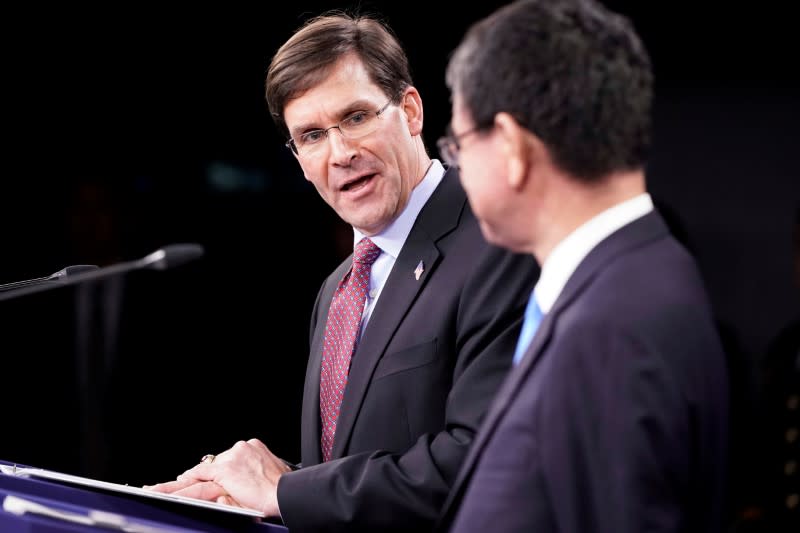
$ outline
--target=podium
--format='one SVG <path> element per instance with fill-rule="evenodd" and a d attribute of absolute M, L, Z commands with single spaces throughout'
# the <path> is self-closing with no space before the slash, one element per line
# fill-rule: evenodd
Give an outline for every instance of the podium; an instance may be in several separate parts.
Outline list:
<path fill-rule="evenodd" d="M 150 498 L 34 477 L 25 477 L 0 473 L 0 504 L 14 504 L 20 501 L 37 506 L 43 506 L 54 514 L 63 513 L 78 520 L 63 519 L 34 512 L 17 514 L 0 506 L 0 532 L 29 533 L 97 533 L 101 531 L 123 531 L 149 533 L 288 533 L 288 529 L 281 525 L 264 522 L 255 517 L 210 508 L 187 505 L 179 502 Z M 10 467 L 14 465 L 0 459 L 0 464 Z M 78 523 L 82 517 L 84 522 L 96 521 L 93 523 Z"/>

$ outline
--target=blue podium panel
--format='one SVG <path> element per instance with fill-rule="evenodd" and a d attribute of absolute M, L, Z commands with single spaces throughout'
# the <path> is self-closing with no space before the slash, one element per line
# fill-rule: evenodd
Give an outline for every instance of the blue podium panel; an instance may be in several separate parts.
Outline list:
<path fill-rule="evenodd" d="M 261 521 L 257 518 L 201 507 L 197 507 L 166 500 L 148 499 L 133 495 L 74 485 L 51 480 L 0 474 L 0 532 L 48 533 L 77 532 L 82 533 L 117 530 L 144 533 L 285 533 L 289 530 L 283 526 Z M 22 514 L 14 510 L 21 507 L 28 510 Z M 60 513 L 66 516 L 46 516 L 42 513 L 56 515 Z M 9 464 L 0 460 L 0 464 Z"/>
<path fill-rule="evenodd" d="M 0 532 L 24 532 L 37 533 L 76 532 L 117 530 L 135 533 L 197 533 L 204 530 L 175 526 L 162 522 L 119 514 L 87 509 L 86 507 L 26 494 L 14 493 L 0 489 Z"/>

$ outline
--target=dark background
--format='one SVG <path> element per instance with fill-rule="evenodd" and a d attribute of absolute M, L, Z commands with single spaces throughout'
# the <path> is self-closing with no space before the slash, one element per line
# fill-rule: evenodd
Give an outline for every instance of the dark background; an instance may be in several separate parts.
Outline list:
<path fill-rule="evenodd" d="M 259 437 L 287 460 L 298 460 L 300 402 L 307 354 L 309 316 L 319 283 L 347 252 L 348 234 L 302 175 L 269 118 L 263 96 L 264 75 L 272 53 L 308 15 L 348 3 L 300 1 L 241 7 L 230 4 L 182 8 L 136 3 L 93 8 L 69 5 L 4 8 L 2 66 L 2 253 L 0 283 L 42 276 L 76 262 L 103 265 L 138 258 L 167 243 L 196 241 L 206 248 L 204 259 L 164 272 L 138 271 L 100 289 L 59 289 L 0 304 L 2 337 L 0 458 L 134 485 L 171 479 L 208 452 L 219 452 L 240 439 Z M 632 18 L 652 55 L 656 73 L 655 148 L 648 174 L 650 190 L 698 257 L 723 331 L 747 368 L 756 368 L 769 341 L 800 309 L 791 275 L 792 227 L 800 196 L 797 168 L 798 89 L 794 22 L 781 2 L 735 7 L 726 2 L 608 2 Z M 444 76 L 447 57 L 469 25 L 504 2 L 439 7 L 435 2 L 361 2 L 362 11 L 381 11 L 407 48 L 415 80 L 425 103 L 425 140 L 432 154 L 450 116 Z"/>

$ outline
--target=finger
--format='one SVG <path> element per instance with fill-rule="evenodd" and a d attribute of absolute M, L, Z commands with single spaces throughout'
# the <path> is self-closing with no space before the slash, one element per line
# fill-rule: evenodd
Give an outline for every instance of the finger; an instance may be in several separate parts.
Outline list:
<path fill-rule="evenodd" d="M 184 488 L 198 481 L 187 477 L 185 478 L 163 483 L 156 484 L 151 486 L 144 486 L 145 489 L 156 491 L 156 492 L 171 493 Z"/>
<path fill-rule="evenodd" d="M 201 463 L 186 471 L 178 476 L 176 480 L 180 481 L 192 483 L 199 481 L 205 481 L 214 479 L 215 466 L 211 463 Z"/>
<path fill-rule="evenodd" d="M 239 507 L 241 507 L 231 496 L 226 494 L 226 495 L 219 496 L 216 501 L 221 504 Z"/>
<path fill-rule="evenodd" d="M 271 453 L 267 447 L 263 442 L 258 439 L 253 438 L 248 440 L 247 443 L 248 444 L 252 446 L 261 451 Z"/>
<path fill-rule="evenodd" d="M 213 482 L 205 481 L 190 485 L 173 493 L 176 495 L 216 502 L 218 498 L 227 495 L 226 491 L 219 485 Z"/>
<path fill-rule="evenodd" d="M 186 471 L 178 476 L 175 481 L 165 482 L 150 486 L 146 486 L 143 488 L 160 492 L 171 493 L 184 488 L 192 484 L 213 479 L 210 470 L 209 465 L 201 463 L 195 467 Z"/>

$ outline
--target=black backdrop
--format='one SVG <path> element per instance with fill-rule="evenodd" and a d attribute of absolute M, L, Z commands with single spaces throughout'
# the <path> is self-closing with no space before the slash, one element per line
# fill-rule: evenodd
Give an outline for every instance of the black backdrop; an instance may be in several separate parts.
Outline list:
<path fill-rule="evenodd" d="M 345 252 L 347 232 L 306 182 L 270 121 L 263 98 L 263 76 L 271 54 L 309 14 L 349 4 L 332 2 L 264 3 L 256 7 L 217 6 L 177 8 L 145 3 L 91 9 L 72 5 L 11 9 L 4 15 L 2 106 L 2 254 L 0 282 L 42 276 L 73 263 L 109 264 L 138 257 L 171 242 L 199 242 L 207 249 L 204 259 L 166 272 L 136 272 L 101 290 L 66 288 L 0 304 L 3 343 L 0 388 L 5 415 L 0 434 L 0 458 L 136 485 L 172 478 L 208 452 L 218 452 L 240 439 L 259 437 L 288 460 L 298 460 L 300 401 L 307 353 L 308 319 L 319 283 Z M 700 260 L 721 323 L 748 362 L 757 362 L 770 338 L 798 311 L 797 293 L 791 285 L 791 229 L 800 196 L 792 142 L 797 140 L 798 101 L 791 17 L 764 4 L 747 11 L 722 2 L 685 2 L 607 2 L 632 17 L 653 56 L 657 79 L 655 152 L 648 172 L 651 191 L 668 212 Z M 362 9 L 382 12 L 408 49 L 415 79 L 425 102 L 426 142 L 433 153 L 450 115 L 443 75 L 445 61 L 468 25 L 503 3 L 485 2 L 445 9 L 432 2 L 361 2 Z"/>

